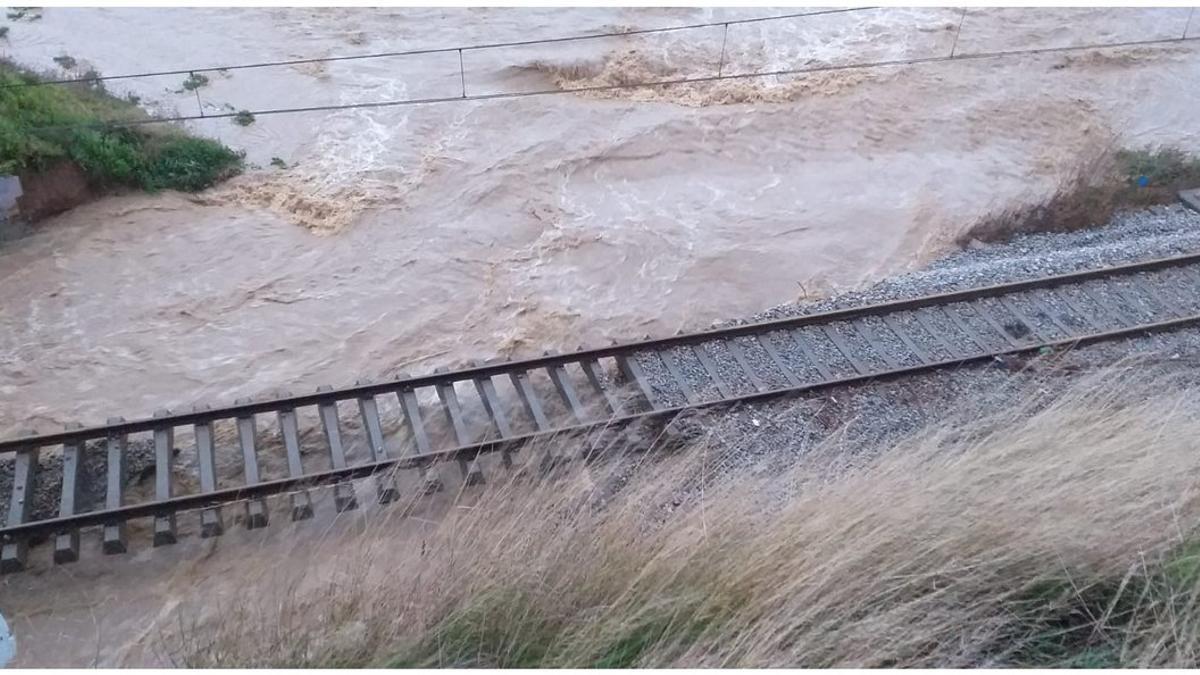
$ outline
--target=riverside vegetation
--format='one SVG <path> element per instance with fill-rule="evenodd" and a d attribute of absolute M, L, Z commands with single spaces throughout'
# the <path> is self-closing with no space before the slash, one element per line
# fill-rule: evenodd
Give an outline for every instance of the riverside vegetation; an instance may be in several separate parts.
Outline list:
<path fill-rule="evenodd" d="M 92 186 L 99 189 L 136 188 L 152 191 L 170 189 L 192 192 L 202 190 L 242 170 L 242 155 L 214 140 L 191 136 L 181 129 L 164 123 L 122 127 L 110 123 L 143 122 L 154 119 L 133 101 L 109 94 L 91 71 L 77 81 L 59 85 L 28 86 L 48 78 L 6 60 L 0 63 L 0 173 L 37 173 L 65 161 L 78 165 Z"/>
<path fill-rule="evenodd" d="M 1005 240 L 1016 234 L 1035 232 L 1063 232 L 1085 228 L 1109 221 L 1118 210 L 1165 204 L 1176 200 L 1178 191 L 1200 187 L 1200 157 L 1180 149 L 1171 147 L 1153 147 L 1113 149 L 1111 142 L 1106 148 L 1085 158 L 1048 198 L 1038 203 L 1013 206 L 989 215 L 975 223 L 958 236 L 957 243 L 964 246 L 973 241 L 992 242 Z"/>

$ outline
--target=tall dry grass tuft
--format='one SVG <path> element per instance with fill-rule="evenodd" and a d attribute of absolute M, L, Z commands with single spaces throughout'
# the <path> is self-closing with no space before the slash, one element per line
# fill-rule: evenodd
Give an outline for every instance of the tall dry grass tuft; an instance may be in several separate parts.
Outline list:
<path fill-rule="evenodd" d="M 1148 147 L 1140 149 L 1118 149 L 1114 139 L 1083 156 L 1078 165 L 1062 182 L 1054 194 L 1043 202 L 1006 208 L 979 220 L 958 235 L 955 242 L 960 246 L 967 246 L 973 241 L 988 242 L 1003 241 L 1017 234 L 1072 231 L 1108 222 L 1120 209 L 1144 207 L 1173 202 L 1179 190 L 1200 187 L 1200 158 L 1175 148 Z"/>
<path fill-rule="evenodd" d="M 169 656 L 184 665 L 811 666 L 1135 665 L 1196 666 L 1200 547 L 1196 547 L 1200 426 L 1195 389 L 1168 381 L 1110 371 L 1056 396 L 1030 391 L 1023 404 L 996 411 L 963 411 L 854 467 L 844 456 L 865 451 L 832 439 L 785 473 L 714 471 L 724 450 L 716 435 L 676 454 L 634 454 L 540 482 L 526 475 L 453 500 L 437 518 L 382 521 L 306 552 L 313 564 L 305 576 L 264 576 L 238 606 L 204 614 L 181 610 L 164 625 L 160 644 L 182 645 Z"/>

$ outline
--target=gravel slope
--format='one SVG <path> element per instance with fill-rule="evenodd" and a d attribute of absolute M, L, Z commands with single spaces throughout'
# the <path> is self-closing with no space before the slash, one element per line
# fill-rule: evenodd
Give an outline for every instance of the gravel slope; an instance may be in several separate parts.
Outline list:
<path fill-rule="evenodd" d="M 727 466 L 757 466 L 765 470 L 803 458 L 814 445 L 835 432 L 844 432 L 848 447 L 871 448 L 966 411 L 984 413 L 1037 393 L 1054 393 L 1086 374 L 1124 361 L 1132 369 L 1164 373 L 1200 383 L 1200 329 L 1182 329 L 1170 332 L 1085 346 L 1052 356 L 1008 360 L 958 368 L 743 407 L 730 415 L 701 418 L 686 425 L 691 431 L 721 438 Z M 1006 242 L 956 252 L 920 270 L 883 281 L 866 290 L 804 304 L 783 305 L 733 324 L 780 318 L 1113 265 L 1200 251 L 1200 215 L 1179 205 L 1122 213 L 1102 227 L 1069 233 L 1023 235 Z M 863 459 L 848 453 L 844 460 L 852 464 Z"/>
<path fill-rule="evenodd" d="M 782 305 L 744 320 L 750 322 L 806 314 L 1034 278 L 1185 254 L 1200 250 L 1200 214 L 1177 204 L 1121 213 L 1106 225 L 1076 232 L 1021 235 L 1007 242 L 962 250 L 935 261 L 923 269 L 884 280 L 864 291 L 852 292 L 812 303 Z"/>

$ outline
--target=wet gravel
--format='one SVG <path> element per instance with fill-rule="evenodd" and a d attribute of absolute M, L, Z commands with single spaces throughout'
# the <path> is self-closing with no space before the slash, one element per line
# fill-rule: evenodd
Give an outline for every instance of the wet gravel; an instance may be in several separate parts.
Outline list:
<path fill-rule="evenodd" d="M 788 331 L 773 331 L 762 338 L 769 341 L 784 362 L 788 364 L 795 377 L 800 381 L 812 381 L 821 378 L 820 372 Z"/>
<path fill-rule="evenodd" d="M 1200 329 L 1189 328 L 1095 344 L 1047 357 L 1010 358 L 743 406 L 732 413 L 692 419 L 685 428 L 721 438 L 727 466 L 769 467 L 794 461 L 833 432 L 844 433 L 849 445 L 868 448 L 901 438 L 968 405 L 981 412 L 1012 404 L 1031 389 L 1050 393 L 1067 386 L 1080 376 L 1134 355 L 1142 368 L 1200 381 Z M 780 306 L 726 326 L 808 314 L 1177 255 L 1200 251 L 1200 215 L 1177 205 L 1121 214 L 1105 227 L 1071 233 L 1024 235 L 1007 242 L 958 251 L 917 271 L 882 281 L 868 289 L 810 303 Z M 1157 303 L 1137 291 L 1131 280 L 1089 282 L 1086 292 L 1062 288 L 1054 294 L 1021 294 L 1003 302 L 988 300 L 989 313 L 1017 342 L 1027 343 L 1039 337 L 1063 338 L 1063 331 L 1045 314 L 1048 310 L 1072 330 L 1095 330 L 1073 308 L 1095 317 L 1109 329 L 1120 324 L 1105 314 L 1118 311 L 1128 322 L 1162 315 Z M 948 358 L 948 350 L 968 351 L 969 339 L 943 309 L 929 308 L 895 315 L 893 319 L 917 345 L 939 359 Z M 853 368 L 817 326 L 800 329 L 813 353 L 835 377 L 854 375 Z M 1192 271 L 1175 270 L 1150 276 L 1155 295 L 1192 312 L 1200 306 L 1193 294 L 1173 292 L 1172 281 L 1196 285 Z M 1005 348 L 1009 343 L 967 304 L 957 304 L 946 308 L 990 348 Z M 869 339 L 907 366 L 912 354 L 878 318 L 870 320 Z M 792 340 L 776 339 L 780 354 L 797 374 L 811 381 L 816 370 Z M 873 368 L 885 365 L 875 349 L 855 350 Z M 843 324 L 838 333 L 862 346 L 863 335 Z"/>
<path fill-rule="evenodd" d="M 1041 277 L 1179 255 L 1200 251 L 1200 214 L 1178 204 L 1119 214 L 1106 226 L 1069 233 L 1032 234 L 1016 237 L 1012 241 L 961 250 L 935 261 L 923 269 L 883 280 L 869 288 L 810 303 L 782 305 L 746 319 L 725 324 L 730 325 L 808 314 Z"/>
<path fill-rule="evenodd" d="M 719 396 L 714 384 L 704 369 L 703 365 L 692 349 L 686 346 L 682 346 L 668 350 L 661 355 L 664 361 L 670 360 L 680 375 L 690 386 L 694 396 L 701 398 L 714 398 Z"/>
<path fill-rule="evenodd" d="M 731 325 L 841 309 L 1177 255 L 1200 250 L 1200 215 L 1176 205 L 1119 214 L 1111 224 L 1096 229 L 1071 233 L 1023 235 L 1005 243 L 971 247 L 934 262 L 925 269 L 885 280 L 868 289 L 810 303 L 781 306 Z M 1162 316 L 1160 305 L 1137 287 L 1158 274 L 1118 280 L 1100 279 L 1052 294 L 1038 293 L 986 299 L 919 310 L 906 319 L 896 319 L 911 330 L 906 334 L 919 348 L 944 359 L 949 348 L 966 355 L 978 348 L 998 350 L 1042 340 L 1069 337 L 1061 326 L 1073 326 L 1077 331 L 1087 320 L 1071 308 L 1087 313 L 1104 329 Z M 815 366 L 797 345 L 785 345 L 780 351 L 783 362 L 806 381 L 855 375 L 858 369 L 842 352 L 844 347 L 862 368 L 872 371 L 916 364 L 914 352 L 878 317 L 801 328 L 797 332 L 828 373 L 813 377 Z M 739 395 L 754 390 L 729 351 L 719 342 L 705 343 L 721 378 Z M 766 353 L 750 338 L 738 338 L 747 360 L 768 387 L 782 386 L 784 379 Z M 651 354 L 641 359 L 652 387 L 670 400 L 683 400 L 678 388 Z M 711 399 L 712 382 L 702 368 L 684 368 L 681 374 L 693 389 Z M 1178 271 L 1174 277 L 1195 287 L 1193 273 Z"/>
<path fill-rule="evenodd" d="M 727 461 L 733 464 L 757 462 L 766 455 L 784 462 L 841 428 L 864 447 L 911 432 L 939 419 L 964 400 L 981 406 L 1000 405 L 1032 383 L 1051 388 L 1065 385 L 1075 373 L 1086 372 L 1132 354 L 1141 354 L 1156 368 L 1193 373 L 1200 358 L 1200 331 L 1187 329 L 1073 349 L 1052 369 L 1003 360 L 746 406 L 731 415 L 694 418 L 692 422 L 729 437 Z M 1200 251 L 1200 215 L 1175 206 L 1122 214 L 1106 227 L 1076 233 L 1025 235 L 1009 242 L 962 250 L 914 272 L 885 280 L 868 289 L 810 303 L 781 306 L 733 324 L 801 315 Z M 991 299 L 989 312 L 1018 342 L 1063 335 L 1044 311 L 1055 311 L 1060 321 L 1076 329 L 1085 322 L 1072 307 L 1113 328 L 1112 311 L 1143 319 L 1158 311 L 1126 281 L 1096 281 L 1085 290 L 1059 289 L 1056 293 L 1014 297 L 1003 303 Z M 926 308 L 891 316 L 912 342 L 937 360 L 975 351 L 964 325 L 989 348 L 1004 348 L 1009 343 L 968 305 L 961 303 L 944 308 Z M 791 332 L 777 331 L 767 336 L 779 357 L 801 381 L 854 376 L 856 371 L 822 327 L 810 326 Z M 913 353 L 879 317 L 829 326 L 870 369 L 915 365 Z M 33 519 L 54 516 L 61 489 L 61 461 L 53 454 L 43 456 L 33 499 Z M 99 443 L 88 443 L 82 474 L 81 511 L 101 507 L 107 459 Z M 756 391 L 726 344 L 713 342 L 695 346 L 712 357 L 717 374 L 735 396 Z M 719 396 L 714 381 L 692 349 L 674 349 L 669 355 L 677 373 L 704 399 Z M 637 357 L 661 404 L 680 405 L 685 401 L 669 368 L 654 354 Z M 788 384 L 758 339 L 740 338 L 742 356 L 768 389 Z M 1156 295 L 1192 312 L 1200 308 L 1200 297 L 1175 291 L 1172 280 L 1197 284 L 1194 271 L 1173 270 L 1152 276 Z M 152 443 L 131 439 L 127 459 L 129 484 L 152 474 L 154 466 Z M 12 483 L 12 461 L 0 461 L 0 495 L 8 495 Z M 0 502 L 0 519 L 6 518 L 9 504 Z"/>
<path fill-rule="evenodd" d="M 737 364 L 731 352 L 723 342 L 704 342 L 703 347 L 712 358 L 717 370 L 717 375 L 735 396 L 750 394 L 754 392 L 755 388 L 741 368 Z"/>
<path fill-rule="evenodd" d="M 928 358 L 939 361 L 954 358 L 955 354 L 946 338 L 946 332 L 950 327 L 943 326 L 942 320 L 938 317 L 930 317 L 928 310 L 918 310 L 910 312 L 900 312 L 890 317 L 890 321 L 914 343 Z M 933 326 L 936 331 L 940 326 L 943 332 L 936 334 L 931 332 L 927 325 Z"/>
<path fill-rule="evenodd" d="M 1194 275 L 1188 274 L 1185 270 L 1171 269 L 1165 271 L 1161 274 L 1155 276 L 1155 280 L 1152 286 L 1159 297 L 1175 305 L 1181 311 L 1185 313 L 1194 313 L 1200 310 L 1200 295 L 1184 291 L 1185 286 L 1197 283 Z"/>
<path fill-rule="evenodd" d="M 786 376 L 781 373 L 760 341 L 754 337 L 743 337 L 736 340 L 741 346 L 746 361 L 766 389 L 776 389 L 789 386 Z"/>
<path fill-rule="evenodd" d="M 62 489 L 62 468 L 61 453 L 45 448 L 39 456 L 39 467 L 35 475 L 30 520 L 37 520 L 56 517 Z M 102 508 L 105 498 L 107 467 L 107 454 L 102 441 L 91 441 L 86 443 L 80 468 L 80 491 L 77 507 L 79 512 L 87 512 Z M 132 485 L 153 476 L 154 467 L 154 450 L 152 440 L 131 439 L 126 448 L 125 485 Z M 6 523 L 10 505 L 7 498 L 11 493 L 14 463 L 10 456 L 0 461 L 0 494 L 6 498 L 0 505 L 0 522 Z"/>
<path fill-rule="evenodd" d="M 683 426 L 684 433 L 715 440 L 713 458 L 722 470 L 778 471 L 805 459 L 819 443 L 837 436 L 840 455 L 832 466 L 857 466 L 891 444 L 925 427 L 965 416 L 984 415 L 1024 403 L 1032 393 L 1054 395 L 1087 375 L 1126 359 L 1141 373 L 1158 373 L 1177 377 L 1194 386 L 1200 386 L 1200 329 L 1182 330 L 1090 345 L 1052 356 L 995 361 L 986 364 L 945 369 L 889 380 L 832 389 L 744 406 L 722 414 L 694 418 Z"/>

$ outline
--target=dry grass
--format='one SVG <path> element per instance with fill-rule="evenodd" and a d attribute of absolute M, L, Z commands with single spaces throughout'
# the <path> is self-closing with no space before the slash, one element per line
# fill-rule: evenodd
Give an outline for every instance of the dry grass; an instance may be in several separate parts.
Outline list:
<path fill-rule="evenodd" d="M 1200 160 L 1178 149 L 1149 147 L 1137 150 L 1116 150 L 1110 145 L 1084 159 L 1049 199 L 1039 203 L 1008 208 L 988 216 L 973 224 L 956 238 L 958 246 L 967 246 L 973 240 L 984 242 L 1002 241 L 1014 235 L 1035 232 L 1060 232 L 1077 230 L 1108 222 L 1120 209 L 1143 207 L 1175 201 L 1178 190 L 1200 187 Z"/>
<path fill-rule="evenodd" d="M 182 645 L 168 656 L 185 665 L 745 666 L 1197 665 L 1200 550 L 1195 545 L 1200 426 L 1195 389 L 1109 372 L 1053 398 L 1030 391 L 1025 406 L 983 416 L 967 411 L 849 469 L 844 454 L 863 451 L 831 440 L 788 473 L 714 471 L 722 446 L 715 439 L 667 456 L 628 455 L 622 465 L 592 466 L 534 490 L 527 478 L 491 485 L 435 521 L 410 523 L 405 536 L 368 531 L 327 542 L 325 551 L 304 551 L 315 563 L 303 577 L 265 573 L 237 607 L 200 614 L 182 610 L 168 620 L 158 644 Z M 630 463 L 642 464 L 626 482 Z"/>

